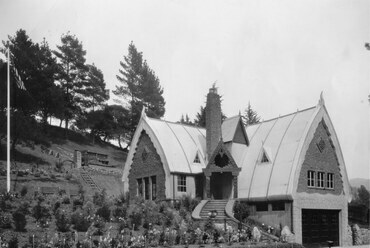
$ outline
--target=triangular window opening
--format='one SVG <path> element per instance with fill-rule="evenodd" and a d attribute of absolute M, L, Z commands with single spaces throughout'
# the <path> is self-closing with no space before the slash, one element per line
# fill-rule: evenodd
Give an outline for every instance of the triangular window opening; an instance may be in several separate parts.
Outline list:
<path fill-rule="evenodd" d="M 263 151 L 262 158 L 261 159 L 261 163 L 269 163 L 270 162 L 267 156 L 265 151 Z"/>
<path fill-rule="evenodd" d="M 193 162 L 194 163 L 200 163 L 200 161 L 198 153 L 197 153 Z"/>

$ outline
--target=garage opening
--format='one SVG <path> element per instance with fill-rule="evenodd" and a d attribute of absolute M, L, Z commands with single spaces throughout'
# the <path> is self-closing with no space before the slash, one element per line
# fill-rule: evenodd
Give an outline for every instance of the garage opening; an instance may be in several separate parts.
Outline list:
<path fill-rule="evenodd" d="M 339 246 L 339 210 L 324 210 L 302 209 L 302 240 L 305 247 L 328 247 L 328 241 L 333 241 L 333 246 Z"/>

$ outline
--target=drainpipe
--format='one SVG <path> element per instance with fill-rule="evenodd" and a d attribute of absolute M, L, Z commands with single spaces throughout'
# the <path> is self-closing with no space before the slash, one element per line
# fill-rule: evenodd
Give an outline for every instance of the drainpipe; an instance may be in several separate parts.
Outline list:
<path fill-rule="evenodd" d="M 172 174 L 173 180 L 173 202 L 175 199 L 175 176 L 176 175 Z"/>

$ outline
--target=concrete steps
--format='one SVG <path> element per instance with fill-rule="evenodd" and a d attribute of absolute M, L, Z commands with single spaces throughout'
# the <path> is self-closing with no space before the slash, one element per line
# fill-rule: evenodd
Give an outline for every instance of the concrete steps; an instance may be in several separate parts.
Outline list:
<path fill-rule="evenodd" d="M 89 172 L 82 168 L 80 170 L 80 175 L 84 182 L 93 189 L 98 191 L 102 190 L 101 189 L 94 181 L 91 177 L 89 173 Z"/>
<path fill-rule="evenodd" d="M 215 218 L 212 219 L 219 220 L 223 220 L 228 218 L 225 212 L 225 208 L 228 201 L 229 200 L 209 200 L 204 206 L 201 211 L 200 213 L 200 217 L 205 220 L 208 219 L 209 219 L 209 212 L 213 211 L 217 211 L 217 214 Z"/>

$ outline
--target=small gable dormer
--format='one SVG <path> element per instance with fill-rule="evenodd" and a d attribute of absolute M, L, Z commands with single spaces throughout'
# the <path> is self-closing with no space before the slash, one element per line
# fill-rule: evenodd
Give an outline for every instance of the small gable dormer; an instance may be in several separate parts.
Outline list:
<path fill-rule="evenodd" d="M 201 163 L 199 155 L 199 153 L 197 152 L 193 161 L 193 163 Z"/>
<path fill-rule="evenodd" d="M 234 143 L 246 144 L 245 145 L 249 146 L 249 141 L 244 125 L 242 120 L 240 116 L 239 119 L 234 135 L 233 140 Z"/>
<path fill-rule="evenodd" d="M 223 122 L 222 127 L 222 137 L 225 143 L 229 143 L 230 142 L 234 143 L 243 144 L 249 146 L 249 141 L 245 128 L 244 124 L 242 120 L 241 116 L 236 116 L 227 119 Z"/>
<path fill-rule="evenodd" d="M 261 156 L 260 154 L 259 162 L 260 164 L 264 164 L 271 163 L 272 162 L 270 153 L 268 148 L 266 147 L 262 147 Z"/>

